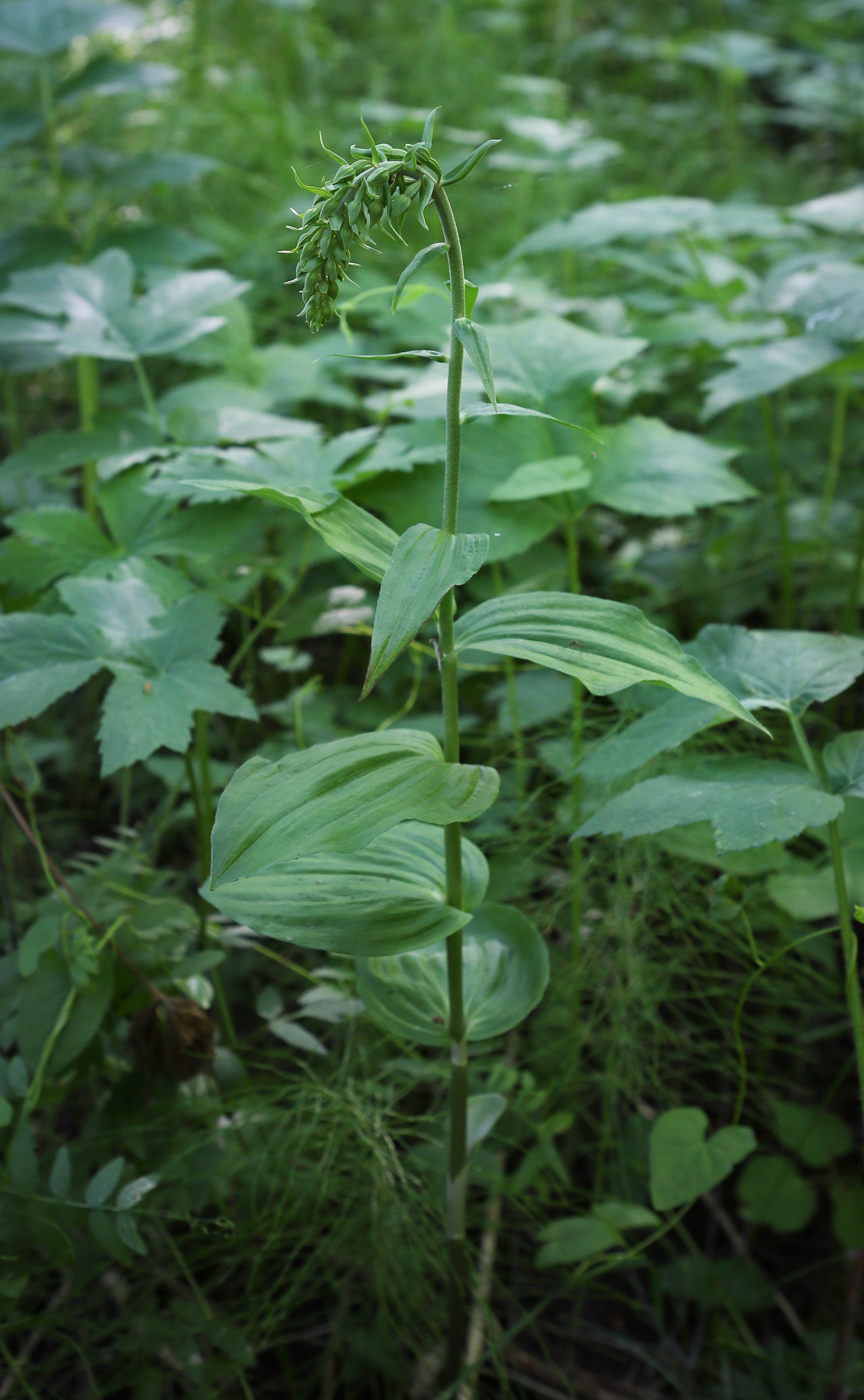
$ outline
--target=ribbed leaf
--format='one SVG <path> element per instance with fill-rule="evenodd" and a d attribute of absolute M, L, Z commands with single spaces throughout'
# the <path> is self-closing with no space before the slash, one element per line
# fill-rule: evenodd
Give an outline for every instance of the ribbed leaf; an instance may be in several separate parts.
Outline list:
<path fill-rule="evenodd" d="M 480 850 L 464 837 L 462 843 L 464 912 L 447 905 L 443 829 L 416 822 L 406 822 L 384 833 L 355 854 L 324 854 L 278 863 L 260 873 L 202 892 L 220 911 L 259 934 L 334 953 L 355 956 L 375 956 L 402 952 L 444 939 L 468 924 L 472 911 L 483 901 L 488 881 L 488 867 Z"/>
<path fill-rule="evenodd" d="M 398 540 L 382 583 L 374 621 L 370 660 L 363 691 L 364 698 L 383 673 L 409 643 L 449 589 L 467 582 L 480 568 L 488 552 L 489 536 L 484 534 L 453 534 L 421 523 L 413 526 Z"/>
<path fill-rule="evenodd" d="M 457 338 L 464 347 L 480 377 L 484 389 L 493 407 L 497 407 L 497 399 L 488 340 L 484 328 L 466 317 L 454 319 L 453 330 Z"/>
<path fill-rule="evenodd" d="M 482 905 L 463 934 L 463 982 L 467 1040 L 483 1041 L 505 1033 L 520 1023 L 540 1001 L 549 978 L 549 960 L 546 945 L 526 916 L 510 906 Z M 370 1017 L 382 1028 L 401 1038 L 429 1045 L 449 1045 L 449 1004 L 446 946 L 441 942 L 416 951 L 387 957 L 357 960 L 357 988 Z"/>
<path fill-rule="evenodd" d="M 447 245 L 443 242 L 438 242 L 430 245 L 418 252 L 402 272 L 397 280 L 392 303 L 392 312 L 395 313 L 403 291 L 408 282 L 423 266 L 446 250 Z"/>
<path fill-rule="evenodd" d="M 461 764 L 445 764 L 438 741 L 424 732 L 392 729 L 333 741 L 291 754 L 275 763 L 253 756 L 234 774 L 219 802 L 213 832 L 211 888 L 252 875 L 276 863 L 329 852 L 349 853 L 360 849 L 403 820 L 420 820 L 439 825 L 471 820 L 488 809 L 498 792 L 498 775 L 491 768 Z"/>
<path fill-rule="evenodd" d="M 648 622 L 639 609 L 622 603 L 566 593 L 540 592 L 499 597 L 481 604 L 456 622 L 455 637 L 456 650 L 476 649 L 527 660 L 579 678 L 593 694 L 610 694 L 642 680 L 665 684 L 684 694 L 708 701 L 751 724 L 757 723 L 741 703 L 685 653 L 670 634 Z"/>

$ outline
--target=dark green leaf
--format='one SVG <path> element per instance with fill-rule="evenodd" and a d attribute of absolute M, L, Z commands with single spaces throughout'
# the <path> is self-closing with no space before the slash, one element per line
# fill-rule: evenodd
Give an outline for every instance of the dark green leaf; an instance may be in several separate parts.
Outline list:
<path fill-rule="evenodd" d="M 592 466 L 593 478 L 589 493 L 591 500 L 622 512 L 650 516 L 681 516 L 693 514 L 697 509 L 725 502 L 745 500 L 757 494 L 748 483 L 728 470 L 726 464 L 740 449 L 717 446 L 695 435 L 670 428 L 660 420 L 636 417 L 622 424 L 603 427 L 603 444 L 597 449 Z"/>

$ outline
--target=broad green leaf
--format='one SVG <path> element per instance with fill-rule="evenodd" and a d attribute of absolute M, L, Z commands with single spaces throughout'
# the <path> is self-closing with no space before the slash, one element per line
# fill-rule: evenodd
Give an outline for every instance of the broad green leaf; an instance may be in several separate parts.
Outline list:
<path fill-rule="evenodd" d="M 419 629 L 435 610 L 446 592 L 468 581 L 480 568 L 488 552 L 489 540 L 487 535 L 454 534 L 423 524 L 417 524 L 409 529 L 397 542 L 381 585 L 374 623 L 369 664 L 362 694 L 366 696 L 380 677 L 416 635 Z"/>
<path fill-rule="evenodd" d="M 687 773 L 650 778 L 605 803 L 577 831 L 576 836 L 619 833 L 626 839 L 710 819 L 718 851 L 736 851 L 777 841 L 788 841 L 810 826 L 819 827 L 835 819 L 843 809 L 843 799 L 823 791 L 804 768 L 770 760 L 727 760 L 719 765 L 688 768 Z"/>
<path fill-rule="evenodd" d="M 465 317 L 454 319 L 453 332 L 466 351 L 479 375 L 484 389 L 493 407 L 497 407 L 497 399 L 488 339 L 484 327 Z"/>
<path fill-rule="evenodd" d="M 783 1144 L 807 1165 L 816 1168 L 825 1167 L 838 1158 L 849 1154 L 855 1145 L 846 1123 L 835 1114 L 823 1108 L 809 1108 L 772 1098 L 776 1136 Z"/>
<path fill-rule="evenodd" d="M 638 355 L 648 345 L 645 340 L 632 337 L 605 336 L 578 326 L 561 317 L 544 315 L 513 323 L 491 325 L 487 331 L 489 347 L 494 361 L 499 392 L 510 398 L 524 396 L 541 408 L 548 399 L 576 386 L 589 386 L 601 376 Z"/>
<path fill-rule="evenodd" d="M 121 1155 L 113 1159 L 97 1171 L 90 1181 L 85 1191 L 84 1202 L 89 1207 L 98 1207 L 104 1205 L 109 1199 L 117 1187 L 125 1165 L 125 1160 Z"/>
<path fill-rule="evenodd" d="M 401 273 L 397 281 L 392 302 L 392 312 L 395 313 L 404 288 L 410 280 L 423 266 L 446 250 L 447 246 L 445 242 L 439 242 L 430 245 L 418 252 L 407 266 Z"/>
<path fill-rule="evenodd" d="M 600 202 L 578 212 L 566 220 L 555 221 L 536 230 L 518 245 L 512 256 L 556 251 L 566 249 L 586 249 L 597 248 L 618 240 L 640 243 L 665 238 L 706 223 L 714 213 L 715 207 L 709 200 L 677 196 L 659 196 L 612 203 Z"/>
<path fill-rule="evenodd" d="M 102 668 L 104 663 L 100 658 L 100 639 L 94 628 L 72 617 L 31 613 L 13 613 L 0 617 L 0 726 L 15 725 L 39 714 L 61 696 L 79 687 Z"/>
<path fill-rule="evenodd" d="M 655 1228 L 662 1223 L 654 1212 L 643 1206 L 632 1202 L 610 1201 L 597 1203 L 592 1206 L 592 1214 L 619 1230 Z"/>
<path fill-rule="evenodd" d="M 60 343 L 59 329 L 53 322 L 30 316 L 16 316 L 0 315 L 0 369 L 11 374 L 22 374 L 59 364 L 67 357 L 67 353 Z"/>
<path fill-rule="evenodd" d="M 723 624 L 709 624 L 685 650 L 750 709 L 762 708 L 791 709 L 800 716 L 813 701 L 826 701 L 846 689 L 864 670 L 864 639 L 811 632 L 754 630 Z"/>
<path fill-rule="evenodd" d="M 215 891 L 205 886 L 204 897 L 230 918 L 253 929 L 258 934 L 340 954 L 370 956 L 400 952 L 444 939 L 464 926 L 485 895 L 489 871 L 481 851 L 463 836 L 463 912 L 447 905 L 443 830 L 417 822 L 406 822 L 387 831 L 354 854 L 323 854 L 272 864 L 262 872 L 219 885 Z"/>
<path fill-rule="evenodd" d="M 645 764 L 661 753 L 677 748 L 689 738 L 719 721 L 724 721 L 729 717 L 714 705 L 684 695 L 675 695 L 625 728 L 593 746 L 581 763 L 579 770 L 585 776 L 595 781 L 611 782 Z"/>
<path fill-rule="evenodd" d="M 101 774 L 106 775 L 144 759 L 161 746 L 183 754 L 189 745 L 196 710 L 250 720 L 258 718 L 255 706 L 244 692 L 232 684 L 222 668 L 201 660 L 180 660 L 176 653 L 176 633 L 166 630 L 145 648 L 153 662 L 153 668 L 120 672 L 106 694 L 98 736 L 102 758 Z M 159 669 L 158 655 L 163 649 L 162 643 L 173 653 L 167 663 L 170 669 Z"/>
<path fill-rule="evenodd" d="M 137 27 L 141 21 L 140 12 L 128 5 L 107 5 L 96 0 L 4 0 L 0 7 L 0 49 L 23 54 L 33 58 L 45 58 L 66 49 L 74 38 L 87 35 L 96 30 L 112 29 L 119 25 Z"/>
<path fill-rule="evenodd" d="M 466 1148 L 469 1153 L 485 1139 L 492 1131 L 507 1107 L 507 1100 L 503 1095 L 496 1093 L 483 1093 L 470 1096 L 467 1103 L 467 1123 Z"/>
<path fill-rule="evenodd" d="M 459 182 L 471 173 L 487 152 L 500 142 L 500 138 L 493 138 L 485 141 L 477 147 L 464 159 L 443 173 L 441 180 L 442 186 L 446 186 Z"/>
<path fill-rule="evenodd" d="M 723 372 L 706 381 L 705 386 L 708 392 L 702 414 L 703 419 L 708 419 L 736 404 L 762 397 L 821 370 L 843 357 L 845 352 L 832 341 L 814 334 L 788 338 L 757 346 L 746 346 L 730 350 L 727 355 L 735 367 Z"/>
<path fill-rule="evenodd" d="M 650 1189 L 652 1205 L 657 1210 L 670 1210 L 693 1201 L 723 1181 L 737 1165 L 754 1151 L 757 1144 L 752 1130 L 747 1127 L 726 1127 L 707 1138 L 708 1116 L 699 1108 L 677 1108 L 663 1114 L 653 1123 L 649 1143 Z"/>
<path fill-rule="evenodd" d="M 32 109 L 20 108 L 6 108 L 0 112 L 0 152 L 14 145 L 28 141 L 43 128 L 43 119 L 40 113 Z"/>
<path fill-rule="evenodd" d="M 252 875 L 276 863 L 329 852 L 349 853 L 360 849 L 402 821 L 415 820 L 441 825 L 472 820 L 490 807 L 498 792 L 498 775 L 491 769 L 473 765 L 444 763 L 440 746 L 431 735 L 419 731 L 390 729 L 333 741 L 291 754 L 274 763 L 255 756 L 237 770 L 220 798 L 214 826 L 211 888 Z"/>
<path fill-rule="evenodd" d="M 56 953 L 49 952 L 42 957 L 36 974 L 25 983 L 18 1012 L 18 1040 L 20 1052 L 31 1071 L 36 1069 L 43 1048 L 54 1027 L 72 986 L 66 965 Z M 109 1007 L 113 992 L 113 971 L 110 961 L 104 961 L 95 980 L 78 992 L 69 1017 L 54 1046 L 48 1064 L 49 1074 L 57 1074 L 73 1062 L 96 1034 Z"/>
<path fill-rule="evenodd" d="M 484 603 L 458 619 L 454 630 L 457 651 L 475 649 L 534 662 L 580 679 L 592 693 L 606 695 L 641 681 L 656 682 L 718 706 L 729 713 L 753 723 L 753 718 L 731 694 L 688 657 L 670 634 L 648 622 L 640 610 L 633 606 L 582 595 L 541 592 L 500 596 Z"/>
<path fill-rule="evenodd" d="M 67 508 L 48 507 L 43 509 L 17 512 L 7 517 L 6 523 L 15 533 L 0 542 L 0 581 L 13 585 L 18 591 L 36 593 L 47 587 L 55 579 L 64 574 L 78 574 L 101 564 L 108 567 L 116 561 L 116 553 L 111 542 L 86 512 Z"/>
<path fill-rule="evenodd" d="M 857 185 L 837 193 L 822 196 L 790 208 L 788 212 L 796 219 L 832 233 L 844 235 L 860 235 L 864 228 L 864 185 Z"/>
<path fill-rule="evenodd" d="M 530 500 L 582 490 L 590 485 L 593 474 L 578 455 L 566 455 L 527 463 L 519 467 L 502 483 L 494 489 L 489 498 L 493 502 L 509 502 Z"/>
<path fill-rule="evenodd" d="M 221 483 L 221 488 L 275 502 L 298 512 L 334 551 L 342 555 L 369 576 L 377 580 L 383 579 L 399 537 L 389 527 L 361 507 L 334 491 L 319 492 L 303 489 L 292 492 L 269 486 L 232 480 Z M 206 481 L 189 481 L 188 485 L 206 489 L 221 489 Z"/>
<path fill-rule="evenodd" d="M 58 87 L 57 103 L 67 106 L 83 97 L 96 96 L 103 98 L 134 93 L 162 93 L 180 78 L 179 70 L 166 64 L 143 62 L 123 62 L 101 54 L 90 61 L 84 69 Z"/>
<path fill-rule="evenodd" d="M 693 514 L 697 509 L 725 502 L 745 500 L 757 494 L 746 481 L 728 470 L 726 464 L 740 449 L 719 447 L 695 435 L 670 428 L 660 420 L 636 417 L 622 424 L 602 428 L 603 443 L 596 450 L 589 495 L 591 500 L 622 512 L 650 516 L 681 516 Z"/>
<path fill-rule="evenodd" d="M 547 945 L 523 914 L 510 906 L 481 905 L 463 934 L 463 992 L 467 1039 L 472 1042 L 491 1039 L 517 1026 L 538 1005 L 550 976 Z M 448 1030 L 449 1010 L 446 945 L 440 942 L 418 950 L 386 957 L 357 960 L 357 990 L 373 1022 L 398 1037 L 428 1045 L 445 1046 L 450 1043 Z"/>
<path fill-rule="evenodd" d="M 657 1273 L 662 1292 L 682 1301 L 699 1303 L 706 1309 L 728 1309 L 730 1303 L 743 1312 L 768 1308 L 773 1305 L 772 1285 L 762 1270 L 749 1259 L 737 1256 L 716 1259 L 698 1252 L 680 1255 L 670 1263 L 661 1267 Z"/>
<path fill-rule="evenodd" d="M 743 1217 L 753 1224 L 766 1225 L 778 1233 L 794 1233 L 806 1227 L 815 1213 L 818 1202 L 816 1193 L 812 1186 L 801 1177 L 791 1160 L 780 1156 L 760 1155 L 753 1159 L 743 1171 L 737 1183 L 737 1191 Z"/>
<path fill-rule="evenodd" d="M 828 744 L 823 751 L 823 758 L 832 791 L 845 796 L 864 797 L 864 731 L 859 730 L 842 734 Z"/>

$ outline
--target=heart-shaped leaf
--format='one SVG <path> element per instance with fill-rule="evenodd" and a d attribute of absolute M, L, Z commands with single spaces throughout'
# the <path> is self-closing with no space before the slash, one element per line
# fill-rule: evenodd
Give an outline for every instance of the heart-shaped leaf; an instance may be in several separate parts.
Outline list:
<path fill-rule="evenodd" d="M 653 1125 L 649 1144 L 651 1204 L 658 1210 L 670 1210 L 695 1200 L 725 1179 L 737 1165 L 756 1149 L 756 1139 L 750 1127 L 725 1127 L 707 1139 L 708 1117 L 699 1108 L 678 1108 L 662 1114 Z"/>
<path fill-rule="evenodd" d="M 380 677 L 409 643 L 449 590 L 468 581 L 482 565 L 488 551 L 488 535 L 453 534 L 424 524 L 416 524 L 402 535 L 395 547 L 381 586 L 374 622 L 370 659 L 362 694 L 366 696 Z"/>
<path fill-rule="evenodd" d="M 540 1001 L 549 978 L 549 960 L 546 944 L 525 916 L 510 906 L 481 905 L 463 934 L 463 993 L 467 1040 L 483 1041 L 505 1033 L 520 1023 Z M 385 958 L 360 959 L 357 964 L 357 989 L 371 1019 L 397 1037 L 429 1045 L 449 1045 L 449 1004 L 446 945 L 437 943 L 416 951 Z"/>

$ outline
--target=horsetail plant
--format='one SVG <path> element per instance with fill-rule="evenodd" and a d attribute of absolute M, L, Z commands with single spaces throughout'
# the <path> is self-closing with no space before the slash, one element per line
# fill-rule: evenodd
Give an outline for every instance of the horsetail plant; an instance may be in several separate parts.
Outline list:
<path fill-rule="evenodd" d="M 304 314 L 313 332 L 329 320 L 355 246 L 368 247 L 373 227 L 394 235 L 412 205 L 424 227 L 426 208 L 435 207 L 444 239 L 417 254 L 396 284 L 394 308 L 406 280 L 429 259 L 446 251 L 451 305 L 442 529 L 418 521 L 401 536 L 335 490 L 231 481 L 229 487 L 297 510 L 332 548 L 380 583 L 364 695 L 434 614 L 437 620 L 444 736 L 443 750 L 428 732 L 392 728 L 318 744 L 270 761 L 253 756 L 235 773 L 220 799 L 213 830 L 210 880 L 204 893 L 222 912 L 269 936 L 356 959 L 358 990 L 370 1019 L 398 1037 L 449 1051 L 451 1066 L 446 1222 L 449 1256 L 449 1323 L 445 1380 L 454 1383 L 463 1366 L 470 1260 L 465 1241 L 469 1153 L 505 1108 L 499 1095 L 470 1100 L 468 1043 L 498 1038 L 519 1024 L 540 1001 L 550 973 L 546 941 L 520 910 L 484 902 L 489 872 L 483 855 L 461 828 L 488 809 L 498 794 L 496 771 L 460 760 L 458 654 L 468 648 L 545 666 L 575 678 L 595 693 L 607 694 L 643 680 L 667 686 L 757 724 L 731 693 L 634 607 L 570 592 L 499 594 L 456 619 L 456 590 L 479 571 L 490 547 L 487 534 L 458 534 L 463 354 L 470 354 L 489 399 L 471 418 L 536 411 L 497 401 L 486 333 L 466 313 L 466 280 L 459 233 L 446 188 L 470 174 L 492 142 L 485 143 L 444 174 L 431 153 L 434 112 L 419 143 L 398 149 L 368 140 L 316 194 L 300 226 L 298 276 L 303 282 Z"/>

